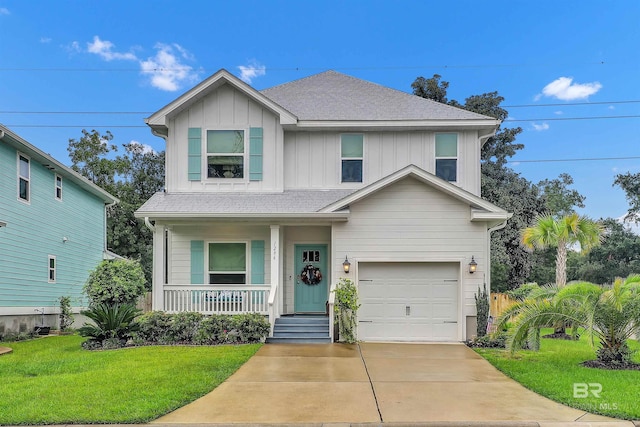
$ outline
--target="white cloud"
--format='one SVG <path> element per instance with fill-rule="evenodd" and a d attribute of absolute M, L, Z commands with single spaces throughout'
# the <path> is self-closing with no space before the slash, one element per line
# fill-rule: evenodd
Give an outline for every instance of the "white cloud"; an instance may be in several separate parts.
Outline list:
<path fill-rule="evenodd" d="M 51 42 L 53 40 L 49 37 L 41 37 L 39 41 L 41 42 L 39 43 L 47 44 Z"/>
<path fill-rule="evenodd" d="M 555 111 L 554 114 L 557 115 L 563 115 L 564 113 L 563 111 L 557 110 L 559 111 Z"/>
<path fill-rule="evenodd" d="M 549 129 L 549 125 L 546 123 L 539 124 L 533 123 L 532 122 L 532 126 L 535 131 L 544 131 Z"/>
<path fill-rule="evenodd" d="M 146 61 L 140 61 L 141 74 L 150 76 L 152 86 L 165 91 L 175 91 L 179 89 L 182 83 L 197 81 L 199 77 L 197 72 L 190 66 L 183 63 L 182 59 L 193 60 L 193 56 L 185 49 L 175 43 L 170 45 L 159 43 L 155 47 L 157 51 L 156 55 L 147 59 Z"/>
<path fill-rule="evenodd" d="M 596 93 L 603 87 L 599 82 L 585 83 L 584 84 L 574 83 L 572 77 L 560 77 L 545 86 L 542 91 L 542 95 L 567 101 L 587 98 Z M 535 97 L 539 99 L 540 95 Z"/>
<path fill-rule="evenodd" d="M 0 7 L 0 15 L 9 15 L 11 14 L 9 10 L 6 8 L 2 7 L 1 9 Z"/>
<path fill-rule="evenodd" d="M 155 150 L 150 145 L 141 143 L 140 142 L 135 140 L 131 140 L 129 145 L 138 146 L 142 149 L 141 150 L 142 154 L 155 153 Z"/>
<path fill-rule="evenodd" d="M 615 110 L 615 106 L 611 105 L 607 107 L 609 108 L 607 109 L 611 110 Z"/>
<path fill-rule="evenodd" d="M 87 42 L 87 51 L 98 55 L 107 61 L 118 60 L 137 60 L 137 57 L 133 53 L 129 52 L 122 53 L 120 52 L 114 52 L 113 49 L 115 46 L 113 43 L 107 40 L 101 40 L 98 36 L 94 36 L 93 42 Z"/>
<path fill-rule="evenodd" d="M 266 74 L 266 67 L 255 60 L 251 60 L 247 66 L 241 65 L 237 67 L 240 71 L 240 79 L 247 83 L 247 84 L 251 84 L 254 78 L 262 76 Z"/>

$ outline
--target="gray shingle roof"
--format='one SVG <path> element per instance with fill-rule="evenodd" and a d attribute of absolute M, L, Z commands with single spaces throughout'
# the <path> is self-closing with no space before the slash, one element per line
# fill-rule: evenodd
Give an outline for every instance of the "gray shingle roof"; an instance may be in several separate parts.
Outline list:
<path fill-rule="evenodd" d="M 301 120 L 355 120 L 474 120 L 495 120 L 492 118 L 413 95 L 333 71 L 327 71 L 312 76 L 263 90 L 261 93 L 295 115 Z"/>
<path fill-rule="evenodd" d="M 346 190 L 290 190 L 278 193 L 157 193 L 136 211 L 137 216 L 143 217 L 149 214 L 224 214 L 275 214 L 300 213 L 314 213 L 356 191 L 354 188 Z"/>

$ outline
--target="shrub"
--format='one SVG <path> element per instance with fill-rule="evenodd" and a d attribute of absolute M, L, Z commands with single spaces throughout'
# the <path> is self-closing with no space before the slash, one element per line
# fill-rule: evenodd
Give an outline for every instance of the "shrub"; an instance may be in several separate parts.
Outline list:
<path fill-rule="evenodd" d="M 335 310 L 338 314 L 339 330 L 340 340 L 351 344 L 357 342 L 357 311 L 359 308 L 357 288 L 351 280 L 346 278 L 341 278 L 335 290 L 334 290 L 336 298 Z"/>
<path fill-rule="evenodd" d="M 78 331 L 82 336 L 89 337 L 89 343 L 83 344 L 84 347 L 93 346 L 93 343 L 103 346 L 105 341 L 109 339 L 108 344 L 109 348 L 113 348 L 114 342 L 120 342 L 119 347 L 124 345 L 126 341 L 138 327 L 135 318 L 141 312 L 132 304 L 113 305 L 100 304 L 80 313 L 93 320 L 94 324 L 85 323 Z"/>
<path fill-rule="evenodd" d="M 231 324 L 231 316 L 227 315 L 215 314 L 204 318 L 199 328 L 194 337 L 194 344 L 203 345 L 227 344 L 228 334 Z"/>
<path fill-rule="evenodd" d="M 59 298 L 60 308 L 59 320 L 60 322 L 60 331 L 63 332 L 69 330 L 74 321 L 74 317 L 71 308 L 71 298 L 68 296 L 62 296 Z"/>
<path fill-rule="evenodd" d="M 171 343 L 167 333 L 171 327 L 172 315 L 166 313 L 161 311 L 152 311 L 142 315 L 137 319 L 138 325 L 138 329 L 134 334 L 134 340 L 143 343 L 150 343 L 167 344 Z"/>
<path fill-rule="evenodd" d="M 89 298 L 91 306 L 102 304 L 114 305 L 117 304 L 135 304 L 138 299 L 145 291 L 145 278 L 143 270 L 139 262 L 135 261 L 118 259 L 102 261 L 91 274 L 83 290 Z"/>
<path fill-rule="evenodd" d="M 204 317 L 202 314 L 195 312 L 181 312 L 172 316 L 170 327 L 168 332 L 170 337 L 170 340 L 175 343 L 191 343 L 199 328 Z"/>
<path fill-rule="evenodd" d="M 270 325 L 265 316 L 255 313 L 248 314 L 242 314 L 233 316 L 232 321 L 232 325 L 239 335 L 239 341 L 245 343 L 253 343 L 262 341 L 270 332 Z"/>
<path fill-rule="evenodd" d="M 490 309 L 489 296 L 486 289 L 486 284 L 482 291 L 478 286 L 478 292 L 475 296 L 477 315 L 477 337 L 484 337 L 487 333 L 488 322 Z"/>
<path fill-rule="evenodd" d="M 493 348 L 506 348 L 506 343 L 508 336 L 505 331 L 499 331 L 492 334 L 486 334 L 483 336 L 476 338 L 468 343 L 470 347 Z"/>

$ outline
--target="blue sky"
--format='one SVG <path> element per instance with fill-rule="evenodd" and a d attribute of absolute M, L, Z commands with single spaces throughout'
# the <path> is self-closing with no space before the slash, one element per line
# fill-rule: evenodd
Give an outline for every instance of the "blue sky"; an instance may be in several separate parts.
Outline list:
<path fill-rule="evenodd" d="M 469 96 L 497 90 L 511 116 L 504 126 L 524 128 L 517 141 L 526 145 L 510 166 L 534 183 L 567 172 L 575 178 L 575 188 L 587 197 L 584 213 L 595 218 L 621 216 L 628 210 L 623 191 L 611 186 L 617 172 L 640 172 L 640 159 L 557 162 L 530 162 L 526 161 L 640 156 L 640 2 L 636 0 L 530 1 L 267 1 L 52 1 L 0 0 L 0 122 L 66 164 L 68 139 L 80 137 L 82 128 L 112 131 L 118 144 L 136 141 L 160 150 L 164 142 L 145 129 L 143 119 L 222 67 L 228 69 L 259 90 L 330 69 L 410 93 L 415 77 L 437 74 L 450 83 L 448 97 L 462 102 Z M 133 112 L 137 114 L 104 114 L 108 112 Z"/>

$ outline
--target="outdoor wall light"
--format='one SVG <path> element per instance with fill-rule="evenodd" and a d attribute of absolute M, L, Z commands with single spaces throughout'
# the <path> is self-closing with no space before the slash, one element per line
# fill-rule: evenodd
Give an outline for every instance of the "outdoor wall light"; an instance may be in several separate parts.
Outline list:
<path fill-rule="evenodd" d="M 474 256 L 473 255 L 471 261 L 469 264 L 469 273 L 471 274 L 475 273 L 477 269 L 477 265 L 478 265 L 474 258 Z"/>
<path fill-rule="evenodd" d="M 350 270 L 351 263 L 349 261 L 347 256 L 345 256 L 345 260 L 342 264 L 343 266 L 344 272 L 348 274 Z"/>

